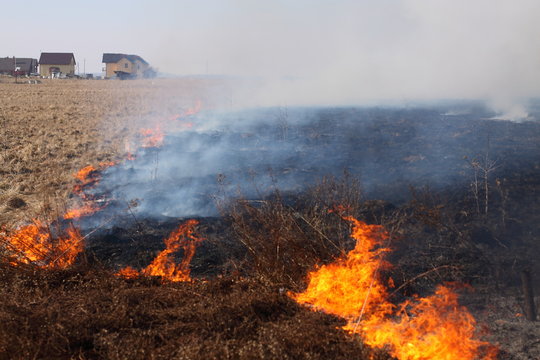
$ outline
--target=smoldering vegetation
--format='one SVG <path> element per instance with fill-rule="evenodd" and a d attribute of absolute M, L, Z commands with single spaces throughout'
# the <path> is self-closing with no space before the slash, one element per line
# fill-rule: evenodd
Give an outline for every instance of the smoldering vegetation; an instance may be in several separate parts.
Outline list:
<path fill-rule="evenodd" d="M 177 217 L 217 215 L 216 199 L 240 195 L 250 199 L 262 198 L 277 188 L 286 195 L 300 192 L 325 176 L 339 176 L 346 173 L 361 180 L 364 197 L 398 203 L 410 199 L 409 186 L 451 191 L 467 187 L 473 178 L 480 176 L 481 166 L 493 165 L 489 175 L 492 179 L 534 171 L 538 152 L 535 135 L 538 131 L 538 124 L 534 122 L 491 121 L 496 114 L 478 103 L 469 102 L 435 107 L 389 108 L 273 108 L 223 113 L 217 112 L 204 112 L 188 119 L 191 127 L 167 134 L 162 146 L 139 149 L 135 159 L 107 169 L 99 186 L 94 192 L 126 203 L 135 199 L 138 205 L 131 210 L 142 217 L 166 216 Z"/>
<path fill-rule="evenodd" d="M 5 300 L 0 307 L 0 355 L 9 358 L 238 358 L 389 359 L 387 353 L 363 347 L 361 340 L 338 329 L 344 323 L 340 319 L 296 305 L 286 294 L 306 287 L 306 274 L 317 266 L 335 261 L 355 245 L 349 236 L 350 226 L 340 215 L 352 215 L 371 224 L 382 224 L 391 234 L 392 266 L 380 275 L 396 283 L 390 297 L 396 303 L 415 294 L 426 294 L 442 282 L 458 282 L 473 285 L 475 294 L 463 290 L 461 300 L 490 331 L 487 340 L 501 344 L 500 359 L 525 359 L 540 352 L 534 340 L 539 328 L 522 317 L 524 300 L 518 283 L 521 270 L 529 268 L 538 280 L 538 246 L 539 124 L 535 122 L 494 121 L 495 114 L 477 103 L 417 108 L 277 108 L 229 113 L 205 112 L 188 118 L 194 126 L 166 135 L 162 147 L 139 149 L 134 159 L 103 170 L 100 183 L 89 192 L 109 206 L 78 223 L 85 229 L 86 250 L 69 270 L 41 270 L 32 265 L 13 267 L 5 260 L 0 268 L 1 290 Z M 198 231 L 204 239 L 191 262 L 192 282 L 172 283 L 151 276 L 125 280 L 114 273 L 127 265 L 141 270 L 163 249 L 162 240 L 186 217 L 198 217 Z"/>

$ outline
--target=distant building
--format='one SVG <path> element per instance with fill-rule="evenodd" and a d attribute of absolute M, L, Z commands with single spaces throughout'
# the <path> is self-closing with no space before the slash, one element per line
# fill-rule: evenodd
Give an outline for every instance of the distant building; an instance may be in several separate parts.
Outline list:
<path fill-rule="evenodd" d="M 112 53 L 104 53 L 103 56 L 102 62 L 106 64 L 105 74 L 105 78 L 119 77 L 121 78 L 148 77 L 153 70 L 150 68 L 148 63 L 138 55 L 132 55 Z"/>
<path fill-rule="evenodd" d="M 0 74 L 15 75 L 28 75 L 33 73 L 37 73 L 38 63 L 37 59 L 27 58 L 8 57 L 4 58 L 0 58 Z"/>
<path fill-rule="evenodd" d="M 76 62 L 73 53 L 41 53 L 39 63 L 40 75 L 46 77 L 57 77 L 61 75 L 71 76 L 75 75 L 75 66 Z"/>

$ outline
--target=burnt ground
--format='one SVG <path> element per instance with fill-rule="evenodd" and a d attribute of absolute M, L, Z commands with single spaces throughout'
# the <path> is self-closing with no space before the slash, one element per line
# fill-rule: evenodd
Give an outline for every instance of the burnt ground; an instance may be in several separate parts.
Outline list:
<path fill-rule="evenodd" d="M 468 104 L 459 116 L 450 108 L 406 109 L 353 108 L 322 109 L 261 110 L 223 115 L 207 114 L 195 120 L 195 129 L 169 136 L 163 148 L 143 150 L 136 161 L 106 171 L 101 191 L 114 193 L 117 209 L 124 208 L 134 187 L 140 195 L 140 208 L 135 207 L 90 241 L 89 248 L 99 260 L 113 266 L 130 265 L 143 268 L 163 248 L 162 240 L 184 217 L 193 216 L 200 219 L 200 231 L 207 239 L 198 250 L 192 265 L 193 276 L 206 277 L 237 269 L 249 256 L 226 207 L 215 208 L 216 199 L 241 197 L 256 205 L 258 201 L 279 201 L 300 214 L 307 212 L 306 190 L 328 175 L 360 179 L 362 199 L 354 214 L 362 219 L 390 227 L 394 233 L 391 275 L 400 291 L 395 296 L 405 297 L 415 293 L 426 294 L 439 282 L 454 281 L 473 285 L 475 292 L 463 298 L 480 320 L 488 324 L 495 342 L 500 342 L 504 349 L 501 359 L 532 359 L 540 354 L 539 327 L 524 320 L 523 299 L 520 287 L 520 271 L 531 268 L 537 295 L 540 279 L 538 230 L 540 177 L 540 123 L 535 121 L 519 122 L 492 119 L 495 115 L 475 104 Z M 211 122 L 217 117 L 216 125 L 204 130 L 197 130 L 197 123 Z M 197 172 L 184 171 L 185 165 L 196 167 Z M 146 181 L 155 170 L 150 187 Z M 191 194 L 198 200 L 185 199 Z"/>
<path fill-rule="evenodd" d="M 378 108 L 270 109 L 227 114 L 203 114 L 194 119 L 195 128 L 168 136 L 162 148 L 139 150 L 137 159 L 106 170 L 100 185 L 91 192 L 110 200 L 109 208 L 80 222 L 86 232 L 94 231 L 87 239 L 86 263 L 115 270 L 127 265 L 143 268 L 163 249 L 163 240 L 184 218 L 195 217 L 200 220 L 199 231 L 205 239 L 192 262 L 192 275 L 198 279 L 215 279 L 222 275 L 263 279 L 269 287 L 299 289 L 306 273 L 317 263 L 330 261 L 339 254 L 324 247 L 314 249 L 301 265 L 296 259 L 298 246 L 293 239 L 329 239 L 345 249 L 353 245 L 346 238 L 347 228 L 331 210 L 337 205 L 349 205 L 347 212 L 365 221 L 384 225 L 392 234 L 390 262 L 394 265 L 383 276 L 391 276 L 396 284 L 395 301 L 416 294 L 426 295 L 440 282 L 454 281 L 471 285 L 473 290 L 462 294 L 461 300 L 475 315 L 488 339 L 501 345 L 500 359 L 536 359 L 540 357 L 540 325 L 525 320 L 523 296 L 520 287 L 520 274 L 523 269 L 531 269 L 537 295 L 540 291 L 539 243 L 540 125 L 532 112 L 531 121 L 519 122 L 492 119 L 495 115 L 476 103 L 424 108 L 396 109 Z M 265 244 L 253 243 L 254 234 L 268 243 L 278 238 L 286 252 L 281 259 L 265 258 Z M 290 270 L 288 276 L 256 267 L 259 262 Z M 278 313 L 289 307 L 281 298 L 270 307 Z M 315 358 L 336 355 L 308 349 L 305 353 Z M 344 189 L 357 186 L 355 179 L 359 179 L 359 199 Z M 256 262 L 247 245 L 259 246 Z M 296 355 L 278 347 L 284 357 Z M 328 175 L 336 176 L 336 180 L 321 180 Z M 347 359 L 349 349 L 339 348 Z M 239 351 L 235 344 L 229 351 Z M 333 344 L 344 344 L 342 338 Z"/>

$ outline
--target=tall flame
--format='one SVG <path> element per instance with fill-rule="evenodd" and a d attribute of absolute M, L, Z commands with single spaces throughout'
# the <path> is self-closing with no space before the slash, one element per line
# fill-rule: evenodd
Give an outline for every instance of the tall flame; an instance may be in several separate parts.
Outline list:
<path fill-rule="evenodd" d="M 82 251 L 84 246 L 82 237 L 79 231 L 74 228 L 69 228 L 66 234 L 56 237 L 52 237 L 50 229 L 37 219 L 31 224 L 23 227 L 10 236 L 6 235 L 0 235 L 0 241 L 6 245 L 15 254 L 16 260 L 13 264 L 22 263 L 28 264 L 32 263 L 44 268 L 65 268 L 73 264 L 78 254 Z"/>
<path fill-rule="evenodd" d="M 191 219 L 182 224 L 170 234 L 168 238 L 164 241 L 166 248 L 158 254 L 154 260 L 145 268 L 139 272 L 131 267 L 127 267 L 119 271 L 117 275 L 127 278 L 134 278 L 141 274 L 149 276 L 159 276 L 167 280 L 174 281 L 190 281 L 190 269 L 189 267 L 197 246 L 203 239 L 196 235 L 195 228 L 199 221 Z M 181 249 L 183 250 L 183 257 L 179 265 L 174 261 L 173 254 Z"/>
<path fill-rule="evenodd" d="M 348 322 L 344 328 L 348 331 L 362 334 L 366 344 L 378 348 L 386 347 L 391 355 L 401 360 L 469 360 L 476 359 L 483 355 L 483 359 L 496 359 L 496 349 L 488 343 L 475 339 L 475 320 L 465 307 L 459 306 L 456 294 L 447 287 L 439 286 L 433 295 L 423 298 L 417 297 L 396 307 L 388 299 L 388 294 L 385 286 L 378 275 L 380 267 L 388 266 L 381 257 L 389 250 L 382 245 L 389 236 L 381 226 L 366 224 L 352 217 L 345 217 L 353 226 L 351 237 L 356 240 L 356 246 L 344 257 L 331 264 L 323 265 L 308 275 L 308 287 L 304 292 L 291 295 L 298 303 L 310 305 L 317 309 L 345 318 Z"/>

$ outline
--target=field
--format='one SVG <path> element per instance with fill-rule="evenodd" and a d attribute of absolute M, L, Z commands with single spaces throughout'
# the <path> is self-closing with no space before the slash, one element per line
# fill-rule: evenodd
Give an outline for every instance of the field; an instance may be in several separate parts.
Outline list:
<path fill-rule="evenodd" d="M 407 359 L 397 344 L 368 347 L 369 337 L 356 329 L 358 319 L 381 304 L 399 308 L 420 318 L 430 311 L 415 312 L 414 299 L 441 300 L 430 296 L 441 283 L 450 287 L 478 321 L 469 334 L 500 346 L 498 359 L 534 359 L 540 356 L 540 325 L 525 319 L 527 311 L 519 277 L 528 268 L 538 289 L 540 162 L 538 122 L 517 123 L 487 120 L 493 114 L 475 104 L 459 104 L 470 111 L 465 115 L 442 115 L 450 109 L 282 109 L 234 112 L 215 128 L 204 123 L 231 105 L 233 80 L 213 79 L 166 79 L 121 81 L 43 80 L 41 84 L 15 83 L 13 78 L 0 78 L 0 236 L 3 246 L 18 229 L 39 217 L 51 237 L 75 226 L 86 246 L 69 266 L 46 266 L 48 260 L 18 261 L 9 247 L 1 249 L 0 276 L 0 358 L 209 359 L 392 359 Z M 371 300 L 347 315 L 296 295 L 309 290 L 308 272 L 338 262 L 364 242 L 354 237 L 359 227 L 355 218 L 366 222 L 364 231 L 376 238 L 381 224 L 389 234 L 359 256 L 363 265 L 375 263 L 367 289 L 387 287 L 387 297 Z M 96 203 L 104 197 L 111 198 L 93 214 L 73 221 L 63 215 L 76 204 Z M 218 209 L 212 214 L 202 202 L 187 205 L 184 187 L 205 201 L 211 197 Z M 439 329 L 466 315 L 450 316 L 438 308 L 434 316 Z M 192 214 L 198 223 L 174 239 L 171 234 Z M 480 358 L 491 346 L 475 342 L 480 352 L 466 359 Z M 462 311 L 449 295 L 443 308 Z M 85 178 L 73 176 L 89 165 L 95 167 Z M 410 359 L 439 359 L 443 350 L 435 349 L 435 354 Z M 347 297 L 356 290 L 342 289 L 339 297 Z M 163 259 L 161 274 L 151 268 Z M 378 259 L 386 250 L 388 265 Z M 352 260 L 348 261 L 349 273 L 356 269 Z M 245 184 L 254 185 L 255 191 L 246 190 Z M 379 322 L 375 330 L 392 322 Z M 305 179 L 316 179 L 300 186 Z M 459 339 L 452 346 L 467 342 Z"/>
<path fill-rule="evenodd" d="M 194 104 L 195 100 L 206 99 L 206 91 L 211 84 L 200 81 L 187 80 L 178 84 L 165 81 L 155 82 L 141 82 L 55 81 L 43 80 L 42 84 L 15 83 L 11 77 L 0 78 L 0 115 L 1 137 L 0 162 L 2 166 L 0 173 L 0 203 L 2 207 L 0 224 L 16 224 L 43 213 L 43 206 L 60 210 L 65 205 L 74 182 L 73 174 L 86 165 L 115 160 L 124 155 L 124 141 L 152 119 L 170 116 Z"/>

